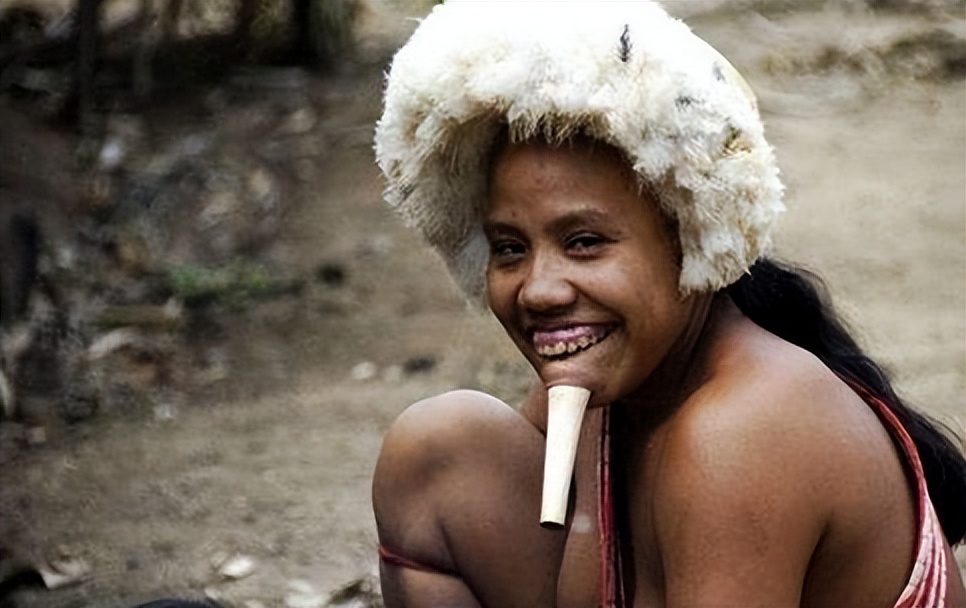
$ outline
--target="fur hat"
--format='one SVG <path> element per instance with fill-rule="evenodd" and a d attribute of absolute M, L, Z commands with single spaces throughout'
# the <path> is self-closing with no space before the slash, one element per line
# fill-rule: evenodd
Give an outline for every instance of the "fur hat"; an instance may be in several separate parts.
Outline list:
<path fill-rule="evenodd" d="M 504 129 L 515 142 L 537 137 L 556 143 L 579 133 L 618 147 L 677 227 L 683 258 L 679 286 L 682 293 L 720 289 L 738 279 L 766 248 L 772 226 L 783 210 L 782 188 L 772 147 L 765 141 L 755 99 L 744 80 L 723 57 L 655 3 L 646 0 L 581 2 L 450 0 L 434 9 L 394 58 L 387 82 L 384 112 L 375 129 L 376 160 L 388 180 L 386 199 L 439 251 L 459 285 L 473 299 L 483 295 L 488 248 L 481 229 L 487 194 L 487 173 L 494 140 Z"/>

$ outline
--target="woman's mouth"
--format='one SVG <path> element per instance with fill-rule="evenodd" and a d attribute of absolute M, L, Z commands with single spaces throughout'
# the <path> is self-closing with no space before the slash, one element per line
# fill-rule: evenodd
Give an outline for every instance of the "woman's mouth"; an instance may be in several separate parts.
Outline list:
<path fill-rule="evenodd" d="M 535 330 L 532 335 L 532 344 L 537 354 L 541 357 L 547 359 L 561 359 L 590 348 L 605 339 L 613 331 L 613 326 L 597 325 L 580 325 L 552 330 Z"/>

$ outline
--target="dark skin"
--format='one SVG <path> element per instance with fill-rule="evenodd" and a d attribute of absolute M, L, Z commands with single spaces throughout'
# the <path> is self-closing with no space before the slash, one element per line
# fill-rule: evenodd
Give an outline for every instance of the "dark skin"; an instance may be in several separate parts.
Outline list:
<path fill-rule="evenodd" d="M 388 432 L 374 477 L 373 498 L 381 543 L 390 551 L 456 574 L 441 574 L 382 564 L 382 585 L 387 606 L 591 607 L 599 605 L 597 456 L 602 407 L 612 407 L 615 455 L 625 500 L 620 506 L 622 542 L 632 548 L 626 566 L 634 606 L 893 606 L 909 576 L 916 533 L 913 493 L 891 439 L 868 405 L 814 357 L 746 320 L 724 293 L 681 297 L 677 291 L 674 241 L 653 202 L 641 193 L 615 151 L 579 144 L 558 149 L 534 143 L 508 147 L 497 156 L 492 173 L 488 233 L 494 251 L 488 276 L 490 306 L 543 379 L 517 412 L 492 397 L 469 391 L 449 393 L 410 406 Z M 579 382 L 594 390 L 578 448 L 572 504 L 563 531 L 538 526 L 546 418 L 546 384 Z M 570 336 L 585 330 L 599 341 L 565 358 L 542 356 L 541 349 L 563 326 Z M 950 551 L 950 605 L 966 605 L 961 582 Z"/>

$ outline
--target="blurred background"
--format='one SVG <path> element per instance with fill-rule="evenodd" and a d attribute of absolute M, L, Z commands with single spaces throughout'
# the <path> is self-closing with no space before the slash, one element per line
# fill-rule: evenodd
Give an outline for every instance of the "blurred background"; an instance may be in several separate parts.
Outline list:
<path fill-rule="evenodd" d="M 128 607 L 155 597 L 213 598 L 232 608 L 380 606 L 369 482 L 383 432 L 406 404 L 457 386 L 484 390 L 515 404 L 533 376 L 493 318 L 467 307 L 438 260 L 383 204 L 371 137 L 390 57 L 434 3 L 430 0 L 0 0 L 0 534 L 0 605 L 22 607 Z M 775 254 L 820 272 L 861 343 L 889 369 L 909 402 L 963 435 L 966 370 L 966 250 L 964 244 L 966 173 L 966 2 L 950 0 L 668 0 L 663 4 L 731 60 L 754 88 L 787 184 L 788 211 L 775 241 Z"/>

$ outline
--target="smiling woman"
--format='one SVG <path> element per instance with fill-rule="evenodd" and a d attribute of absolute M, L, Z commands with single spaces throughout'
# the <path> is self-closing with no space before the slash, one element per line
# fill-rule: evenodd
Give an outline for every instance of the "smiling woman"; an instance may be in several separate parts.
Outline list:
<path fill-rule="evenodd" d="M 636 392 L 661 362 L 691 348 L 707 315 L 712 293 L 679 294 L 680 263 L 674 240 L 655 201 L 639 188 L 617 149 L 577 139 L 564 147 L 535 142 L 512 144 L 497 153 L 491 173 L 489 204 L 483 225 L 491 250 L 486 276 L 488 305 L 547 386 L 581 386 L 591 390 L 591 407 L 605 405 Z"/>
<path fill-rule="evenodd" d="M 475 2 L 454 0 L 437 7 L 394 59 L 376 139 L 377 158 L 388 180 L 387 198 L 437 249 L 470 298 L 485 301 L 541 379 L 518 410 L 482 393 L 457 390 L 408 407 L 386 436 L 372 484 L 386 606 L 590 607 L 595 606 L 961 606 L 966 598 L 950 547 L 966 536 L 966 462 L 952 442 L 901 402 L 880 369 L 842 328 L 815 279 L 767 258 L 769 235 L 784 206 L 777 167 L 748 85 L 720 55 L 650 2 Z M 574 386 L 590 397 L 577 442 L 569 502 L 558 526 L 541 526 L 541 481 L 559 420 L 546 395 Z"/>

